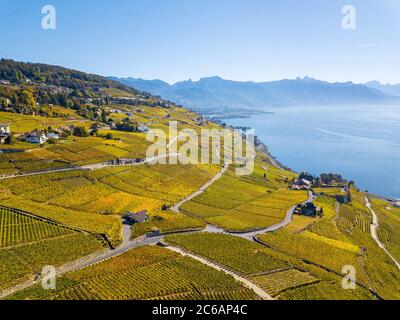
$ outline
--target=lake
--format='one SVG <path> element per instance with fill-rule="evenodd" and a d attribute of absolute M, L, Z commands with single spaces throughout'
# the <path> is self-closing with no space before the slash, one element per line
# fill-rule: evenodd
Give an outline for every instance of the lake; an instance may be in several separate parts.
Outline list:
<path fill-rule="evenodd" d="M 400 198 L 400 106 L 372 106 L 328 107 L 314 106 L 312 107 L 282 107 L 268 109 L 274 114 L 262 114 L 242 119 L 223 119 L 229 125 L 251 127 L 255 129 L 255 133 L 268 147 L 270 151 L 279 161 L 296 171 L 306 171 L 318 175 L 326 172 L 339 173 L 349 180 L 354 180 L 361 189 L 385 196 Z"/>

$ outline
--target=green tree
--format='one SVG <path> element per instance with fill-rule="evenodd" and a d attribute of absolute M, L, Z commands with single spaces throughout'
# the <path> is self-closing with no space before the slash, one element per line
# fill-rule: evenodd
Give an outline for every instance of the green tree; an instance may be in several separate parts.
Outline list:
<path fill-rule="evenodd" d="M 2 97 L 0 101 L 0 104 L 6 108 L 8 107 L 8 99 L 3 97 Z"/>
<path fill-rule="evenodd" d="M 107 123 L 107 113 L 103 108 L 101 115 L 101 120 L 103 123 Z"/>
<path fill-rule="evenodd" d="M 74 128 L 74 135 L 80 137 L 87 137 L 89 136 L 89 132 L 88 131 L 85 127 L 81 126 L 79 126 Z"/>
<path fill-rule="evenodd" d="M 16 143 L 17 141 L 17 140 L 13 134 L 10 134 L 7 138 L 5 142 L 6 142 L 6 144 L 12 145 Z"/>
<path fill-rule="evenodd" d="M 22 103 L 27 105 L 30 106 L 35 106 L 36 104 L 34 96 L 32 91 L 28 89 L 24 89 L 21 94 L 22 98 Z"/>

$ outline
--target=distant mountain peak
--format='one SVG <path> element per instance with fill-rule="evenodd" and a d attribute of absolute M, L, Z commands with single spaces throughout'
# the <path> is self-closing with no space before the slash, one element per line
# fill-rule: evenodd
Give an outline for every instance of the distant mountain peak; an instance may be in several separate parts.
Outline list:
<path fill-rule="evenodd" d="M 307 76 L 300 78 L 266 82 L 246 82 L 227 80 L 217 76 L 204 77 L 197 81 L 190 80 L 178 82 L 172 85 L 165 85 L 151 81 L 125 81 L 121 78 L 121 82 L 137 89 L 155 94 L 179 104 L 198 110 L 222 111 L 229 109 L 240 109 L 263 110 L 267 107 L 302 105 L 344 105 L 396 103 L 400 103 L 400 99 L 389 93 L 384 93 L 379 89 L 351 82 L 332 83 L 320 80 Z"/>

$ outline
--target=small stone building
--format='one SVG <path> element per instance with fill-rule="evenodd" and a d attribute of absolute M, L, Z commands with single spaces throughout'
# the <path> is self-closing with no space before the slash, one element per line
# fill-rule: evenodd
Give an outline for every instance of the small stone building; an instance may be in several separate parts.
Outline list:
<path fill-rule="evenodd" d="M 131 224 L 140 223 L 144 222 L 148 220 L 148 214 L 146 210 L 141 210 L 143 211 L 135 212 L 129 212 L 123 216 L 123 218 L 127 223 Z"/>

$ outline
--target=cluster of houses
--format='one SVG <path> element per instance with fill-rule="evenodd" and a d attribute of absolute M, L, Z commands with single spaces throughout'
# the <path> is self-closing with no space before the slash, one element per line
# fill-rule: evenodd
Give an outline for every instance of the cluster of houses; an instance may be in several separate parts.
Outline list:
<path fill-rule="evenodd" d="M 301 173 L 298 178 L 294 181 L 291 187 L 292 190 L 311 190 L 312 187 L 315 180 L 314 176 L 311 175 L 307 173 Z"/>
<path fill-rule="evenodd" d="M 392 202 L 393 207 L 398 208 L 400 208 L 400 200 L 399 200 Z"/>
<path fill-rule="evenodd" d="M 20 141 L 24 141 L 28 143 L 37 144 L 43 144 L 52 139 L 59 140 L 63 132 L 68 130 L 69 131 L 74 129 L 70 127 L 64 127 L 66 128 L 61 128 L 53 130 L 50 132 L 45 132 L 38 130 L 34 130 L 28 133 L 23 134 L 15 135 Z M 11 134 L 11 128 L 10 124 L 0 124 L 0 144 L 5 144 L 7 140 Z"/>
<path fill-rule="evenodd" d="M 65 126 L 67 127 L 62 127 L 55 129 L 50 132 L 44 132 L 40 130 L 34 130 L 28 133 L 19 135 L 18 138 L 20 141 L 24 141 L 28 143 L 37 144 L 41 145 L 44 144 L 50 140 L 60 140 L 60 139 L 64 132 L 69 132 L 67 133 L 73 132 L 74 128 L 74 126 Z"/>
<path fill-rule="evenodd" d="M 315 218 L 315 217 L 323 215 L 322 214 L 322 208 L 320 208 L 316 206 L 312 202 L 298 205 L 294 212 L 294 214 Z"/>
<path fill-rule="evenodd" d="M 0 144 L 5 144 L 7 140 L 10 136 L 11 135 L 10 126 L 9 124 L 0 124 Z"/>
<path fill-rule="evenodd" d="M 208 122 L 209 121 L 205 118 L 201 116 L 197 116 L 193 118 L 193 121 L 197 124 L 195 125 L 202 126 L 203 126 L 207 124 Z"/>

